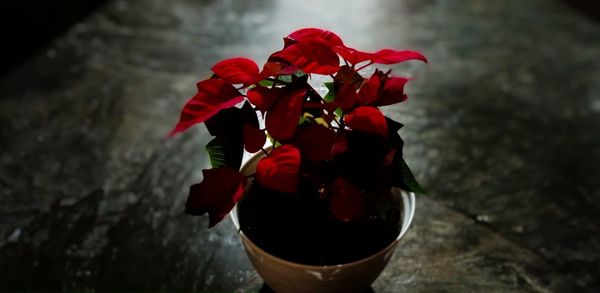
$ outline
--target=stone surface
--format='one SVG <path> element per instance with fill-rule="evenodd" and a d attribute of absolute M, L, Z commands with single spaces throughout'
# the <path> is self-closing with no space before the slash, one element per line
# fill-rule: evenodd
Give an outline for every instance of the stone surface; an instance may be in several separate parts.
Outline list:
<path fill-rule="evenodd" d="M 269 53 L 281 47 L 281 37 L 299 26 L 318 26 L 337 31 L 349 45 L 369 50 L 384 47 L 421 49 L 428 57 L 431 65 L 405 64 L 394 70 L 414 77 L 407 102 L 386 112 L 406 125 L 400 133 L 405 139 L 405 157 L 431 194 L 420 198 L 416 221 L 384 273 L 373 286 L 375 292 L 495 292 L 593 292 L 600 287 L 600 96 L 600 25 L 556 0 L 506 1 L 424 1 L 420 0 L 336 1 L 137 1 L 113 1 L 72 29 L 0 82 L 0 291 L 257 291 L 263 284 L 250 265 L 229 221 L 207 231 L 207 219 L 190 217 L 181 213 L 188 185 L 201 180 L 201 169 L 209 165 L 202 147 L 209 139 L 202 125 L 173 139 L 165 139 L 184 101 L 194 93 L 196 80 L 208 77 L 210 65 L 223 58 L 241 55 L 263 62 Z"/>

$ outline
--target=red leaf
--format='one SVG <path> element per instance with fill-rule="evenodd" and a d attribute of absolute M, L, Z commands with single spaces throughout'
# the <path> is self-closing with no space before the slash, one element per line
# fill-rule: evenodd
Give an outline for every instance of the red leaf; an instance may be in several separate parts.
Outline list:
<path fill-rule="evenodd" d="M 248 100 L 262 112 L 268 111 L 278 99 L 285 95 L 286 90 L 282 88 L 270 88 L 259 86 L 257 86 L 247 91 Z"/>
<path fill-rule="evenodd" d="M 366 106 L 358 107 L 351 112 L 345 115 L 344 118 L 346 125 L 355 130 L 371 133 L 386 137 L 388 133 L 388 128 L 386 120 L 383 114 L 377 108 L 373 107 Z"/>
<path fill-rule="evenodd" d="M 400 51 L 389 49 L 383 49 L 373 53 L 372 62 L 378 64 L 394 64 L 410 60 L 420 60 L 427 63 L 427 59 L 419 52 L 415 51 L 403 50 L 405 51 Z"/>
<path fill-rule="evenodd" d="M 346 138 L 342 136 L 332 145 L 331 152 L 331 156 L 335 158 L 336 157 L 348 152 L 349 148 Z"/>
<path fill-rule="evenodd" d="M 405 50 L 401 51 L 389 49 L 383 49 L 373 53 L 365 52 L 344 46 L 339 46 L 334 49 L 341 57 L 353 65 L 368 60 L 376 64 L 394 64 L 410 60 L 420 60 L 427 63 L 427 59 L 419 52 L 415 51 Z"/>
<path fill-rule="evenodd" d="M 267 112 L 265 120 L 266 128 L 270 136 L 279 141 L 285 140 L 291 137 L 297 127 L 301 113 L 304 97 L 306 93 L 306 89 L 299 89 L 287 93 L 279 98 L 279 99 Z"/>
<path fill-rule="evenodd" d="M 295 43 L 280 51 L 273 54 L 272 57 L 283 59 L 306 73 L 322 74 L 326 75 L 335 73 L 339 67 L 339 58 L 328 43 L 322 39 L 318 38 L 306 39 Z"/>
<path fill-rule="evenodd" d="M 182 110 L 179 122 L 169 134 L 171 136 L 183 131 L 195 124 L 203 122 L 217 113 L 222 109 L 229 108 L 243 101 L 243 96 L 231 85 L 224 80 L 216 79 L 209 79 L 199 82 L 197 85 L 198 91 L 196 95 L 189 100 L 184 106 Z"/>
<path fill-rule="evenodd" d="M 303 160 L 312 162 L 328 160 L 331 156 L 332 145 L 338 140 L 338 135 L 330 129 L 321 125 L 311 124 L 300 125 L 290 143 L 296 146 L 300 150 Z"/>
<path fill-rule="evenodd" d="M 339 46 L 333 49 L 343 58 L 343 59 L 352 64 L 357 64 L 364 61 L 371 60 L 373 56 L 373 54 L 372 53 L 364 52 L 357 50 L 356 49 L 344 46 Z"/>
<path fill-rule="evenodd" d="M 350 109 L 356 104 L 359 99 L 359 97 L 353 84 L 343 84 L 338 93 L 336 93 L 335 97 L 335 101 L 342 110 L 342 111 L 346 112 Z"/>
<path fill-rule="evenodd" d="M 330 206 L 332 215 L 339 220 L 347 222 L 357 220 L 363 218 L 365 215 L 365 203 L 364 198 L 358 187 L 348 180 L 342 177 L 337 177 L 332 184 L 332 193 L 330 199 Z"/>
<path fill-rule="evenodd" d="M 294 66 L 274 61 L 269 61 L 263 66 L 263 70 L 259 74 L 258 81 L 262 80 L 271 76 L 275 77 L 281 75 L 287 75 L 294 74 L 299 69 Z"/>
<path fill-rule="evenodd" d="M 402 77 L 392 77 L 385 80 L 382 90 L 377 99 L 372 105 L 377 106 L 382 106 L 389 105 L 405 101 L 407 97 L 404 93 L 404 86 L 410 79 Z"/>
<path fill-rule="evenodd" d="M 244 127 L 243 132 L 244 144 L 245 148 L 248 152 L 253 153 L 257 152 L 262 149 L 264 145 L 266 140 L 266 136 L 263 130 L 260 130 L 257 126 L 250 124 L 245 124 Z"/>
<path fill-rule="evenodd" d="M 221 221 L 231 210 L 235 204 L 243 196 L 246 178 L 236 170 L 225 167 L 221 168 L 203 170 L 203 174 L 204 178 L 202 182 L 191 186 L 186 205 L 186 213 L 194 215 L 201 215 L 205 213 L 209 213 L 209 228 Z"/>
<path fill-rule="evenodd" d="M 325 30 L 316 28 L 305 28 L 294 31 L 287 37 L 298 41 L 303 41 L 309 39 L 321 38 L 327 42 L 332 46 L 342 46 L 343 42 L 339 36 L 334 33 L 330 31 Z"/>
<path fill-rule="evenodd" d="M 224 80 L 232 84 L 240 84 L 249 85 L 257 82 L 257 78 L 259 73 L 258 67 L 256 63 L 250 59 L 241 57 L 236 57 L 238 58 L 233 58 L 224 60 L 216 64 L 212 67 L 212 71 L 218 76 Z"/>
<path fill-rule="evenodd" d="M 297 148 L 289 144 L 285 144 L 271 151 L 270 155 L 261 159 L 257 164 L 255 178 L 257 182 L 266 187 L 274 190 L 289 193 L 293 193 L 297 192 L 298 186 L 298 176 L 300 164 L 300 153 Z"/>
<path fill-rule="evenodd" d="M 368 105 L 372 103 L 378 99 L 381 86 L 383 73 L 377 70 L 368 80 L 366 83 L 361 86 L 359 93 L 359 99 L 358 103 L 361 105 Z"/>

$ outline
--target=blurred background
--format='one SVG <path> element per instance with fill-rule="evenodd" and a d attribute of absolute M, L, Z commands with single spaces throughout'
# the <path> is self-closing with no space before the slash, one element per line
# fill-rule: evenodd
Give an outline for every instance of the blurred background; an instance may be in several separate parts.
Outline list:
<path fill-rule="evenodd" d="M 258 1 L 138 0 L 48 1 L 10 0 L 1 4 L 0 19 L 2 35 L 0 81 L 0 291 L 166 291 L 257 292 L 263 284 L 250 264 L 229 220 L 208 231 L 206 218 L 183 215 L 183 207 L 189 184 L 201 181 L 201 170 L 209 165 L 203 146 L 210 140 L 203 125 L 169 140 L 165 134 L 176 124 L 182 104 L 195 93 L 195 82 L 210 76 L 210 65 L 226 57 L 247 56 L 262 64 L 270 53 L 282 47 L 282 37 L 300 27 L 321 27 L 338 33 L 349 46 L 364 50 L 387 48 L 420 50 L 429 58 L 429 64 L 411 63 L 394 66 L 394 73 L 415 78 L 407 88 L 409 101 L 385 110 L 388 115 L 406 125 L 400 132 L 405 141 L 405 157 L 430 195 L 419 197 L 415 224 L 401 243 L 390 264 L 373 286 L 374 292 L 508 292 L 597 292 L 600 286 L 600 4 L 589 0 L 478 0 Z"/>

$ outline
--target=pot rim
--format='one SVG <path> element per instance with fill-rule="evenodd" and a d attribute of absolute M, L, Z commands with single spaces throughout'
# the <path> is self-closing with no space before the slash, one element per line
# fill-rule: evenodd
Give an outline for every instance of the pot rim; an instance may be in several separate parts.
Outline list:
<path fill-rule="evenodd" d="M 257 249 L 261 252 L 269 257 L 286 264 L 292 266 L 305 269 L 310 269 L 314 270 L 329 267 L 342 267 L 359 265 L 372 259 L 387 251 L 398 243 L 403 236 L 405 235 L 413 220 L 415 212 L 416 202 L 415 193 L 394 188 L 401 193 L 403 205 L 402 224 L 401 230 L 397 238 L 384 248 L 378 252 L 366 257 L 352 262 L 332 265 L 310 265 L 293 262 L 273 255 L 265 251 L 254 243 L 252 240 L 243 233 L 240 227 L 237 212 L 238 205 L 236 204 L 229 214 L 232 221 L 239 235 L 253 245 L 253 249 Z M 261 158 L 265 156 L 263 153 L 259 152 L 249 156 L 244 156 L 244 161 L 240 170 L 241 174 L 247 174 L 251 164 L 258 161 Z"/>

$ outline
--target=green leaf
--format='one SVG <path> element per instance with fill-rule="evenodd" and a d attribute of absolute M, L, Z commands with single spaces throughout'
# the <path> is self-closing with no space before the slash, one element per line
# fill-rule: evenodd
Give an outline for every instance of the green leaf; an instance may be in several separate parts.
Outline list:
<path fill-rule="evenodd" d="M 409 190 L 410 191 L 420 194 L 427 194 L 427 193 L 423 187 L 418 183 L 409 167 L 403 158 L 400 158 L 401 168 L 401 172 L 402 178 L 406 186 Z"/>
<path fill-rule="evenodd" d="M 269 87 L 273 86 L 274 82 L 271 80 L 263 80 L 258 82 L 259 85 L 265 87 Z"/>
<path fill-rule="evenodd" d="M 306 73 L 300 70 L 299 70 L 295 72 L 294 75 L 294 76 L 298 77 L 302 77 L 306 75 Z"/>
<path fill-rule="evenodd" d="M 331 102 L 334 100 L 335 96 L 335 94 L 333 86 L 333 82 L 324 82 L 324 84 L 328 89 L 329 90 L 328 93 L 322 98 L 327 102 Z"/>
<path fill-rule="evenodd" d="M 209 142 L 206 146 L 206 149 L 209 155 L 209 156 L 211 163 L 212 168 L 218 168 L 226 166 L 226 159 L 224 150 L 224 146 L 221 144 L 217 138 L 215 138 Z"/>
<path fill-rule="evenodd" d="M 299 125 L 302 124 L 307 123 L 314 122 L 315 118 L 313 115 L 307 112 L 304 112 L 299 119 Z"/>
<path fill-rule="evenodd" d="M 335 97 L 334 83 L 332 82 L 324 82 L 324 84 L 328 89 L 329 90 L 327 94 L 323 97 L 324 100 L 329 103 L 334 101 Z M 337 108 L 334 112 L 337 116 L 341 118 L 342 117 L 344 113 L 343 112 L 340 108 Z"/>
<path fill-rule="evenodd" d="M 221 110 L 216 115 L 205 121 L 205 125 L 211 135 L 216 136 L 206 146 L 213 168 L 226 166 L 236 170 L 240 167 L 243 154 L 243 128 L 245 124 L 257 126 L 259 125 L 255 110 L 252 107 L 249 102 L 245 102 L 242 108 L 233 107 Z"/>
<path fill-rule="evenodd" d="M 207 151 L 213 168 L 226 167 L 230 167 L 236 170 L 240 167 L 243 154 L 243 143 L 241 140 L 235 139 L 219 136 L 210 141 L 206 146 Z"/>
<path fill-rule="evenodd" d="M 292 75 L 282 75 L 277 78 L 277 79 L 286 83 L 292 83 Z"/>
<path fill-rule="evenodd" d="M 341 108 L 338 107 L 334 112 L 337 116 L 341 118 L 342 117 L 344 113 L 341 109 Z"/>

